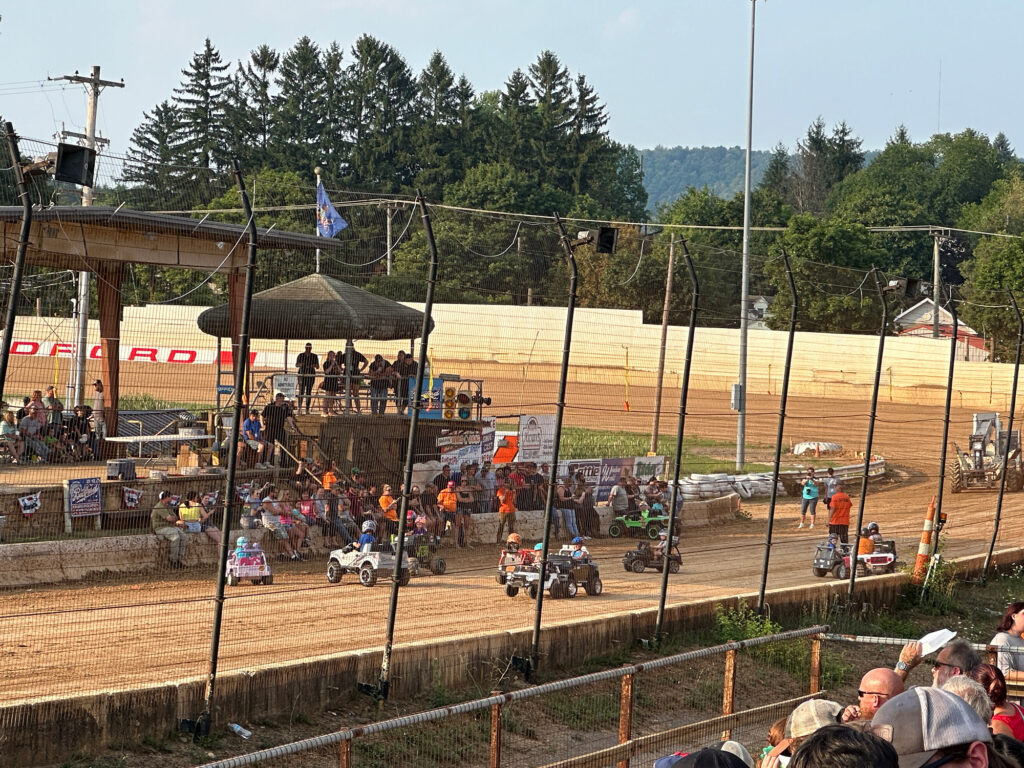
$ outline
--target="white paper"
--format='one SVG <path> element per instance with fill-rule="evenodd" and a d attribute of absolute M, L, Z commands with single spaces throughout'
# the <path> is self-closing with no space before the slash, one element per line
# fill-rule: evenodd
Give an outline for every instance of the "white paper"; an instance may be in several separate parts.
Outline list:
<path fill-rule="evenodd" d="M 940 629 L 927 634 L 920 639 L 919 643 L 921 647 L 920 651 L 920 655 L 924 657 L 940 649 L 951 640 L 956 637 L 957 633 L 948 629 Z"/>

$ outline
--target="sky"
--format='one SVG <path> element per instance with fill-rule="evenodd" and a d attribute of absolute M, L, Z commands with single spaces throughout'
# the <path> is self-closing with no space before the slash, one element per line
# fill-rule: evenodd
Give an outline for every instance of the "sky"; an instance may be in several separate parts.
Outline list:
<path fill-rule="evenodd" d="M 106 88 L 99 99 L 98 134 L 111 140 L 110 153 L 124 154 L 144 112 L 171 96 L 183 69 L 208 36 L 226 61 L 237 62 L 263 43 L 285 52 L 304 34 L 323 46 L 336 40 L 348 54 L 357 37 L 366 33 L 392 45 L 417 74 L 438 49 L 456 73 L 466 75 L 478 91 L 499 89 L 516 68 L 526 69 L 543 49 L 555 52 L 572 74 L 585 74 L 607 107 L 611 137 L 642 149 L 658 146 L 745 146 L 751 11 L 751 0 L 298 0 L 178 0 L 168 3 L 145 0 L 94 0 L 88 3 L 51 0 L 46 3 L 0 3 L 0 113 L 24 137 L 48 140 L 62 127 L 83 133 L 87 100 L 83 86 L 46 83 L 46 79 L 100 66 L 103 79 L 124 80 L 125 88 Z M 830 126 L 845 120 L 867 149 L 881 149 L 899 124 L 906 125 L 913 141 L 924 141 L 936 132 L 958 132 L 969 126 L 992 137 L 1002 130 L 1024 156 L 1024 102 L 1019 98 L 1024 72 L 1019 62 L 1019 32 L 1024 26 L 1024 3 L 1020 0 L 868 0 L 841 3 L 834 0 L 757 0 L 752 144 L 755 149 L 770 149 L 780 142 L 791 149 L 818 115 Z"/>

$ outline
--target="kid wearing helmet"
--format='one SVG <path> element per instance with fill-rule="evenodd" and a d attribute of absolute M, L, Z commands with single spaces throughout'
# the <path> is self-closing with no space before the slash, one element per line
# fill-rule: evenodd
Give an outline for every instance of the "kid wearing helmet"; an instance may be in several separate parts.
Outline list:
<path fill-rule="evenodd" d="M 583 537 L 577 536 L 572 539 L 572 545 L 573 549 L 571 554 L 572 558 L 585 559 L 589 557 L 589 552 L 585 546 L 585 541 Z"/>
<path fill-rule="evenodd" d="M 361 529 L 362 533 L 357 543 L 359 551 L 364 552 L 371 552 L 376 540 L 373 534 L 376 529 L 376 523 L 372 520 L 366 520 L 362 525 Z"/>
<path fill-rule="evenodd" d="M 876 544 L 883 543 L 884 539 L 880 533 L 879 523 L 875 522 L 870 522 L 867 527 L 867 531 L 868 535 Z"/>
<path fill-rule="evenodd" d="M 521 543 L 521 537 L 515 532 L 509 534 L 506 540 L 506 551 L 512 552 L 516 552 L 520 549 Z"/>
<path fill-rule="evenodd" d="M 668 544 L 668 528 L 662 528 L 659 532 L 659 541 L 654 545 L 653 550 L 656 555 L 660 557 L 664 557 L 666 553 Z"/>

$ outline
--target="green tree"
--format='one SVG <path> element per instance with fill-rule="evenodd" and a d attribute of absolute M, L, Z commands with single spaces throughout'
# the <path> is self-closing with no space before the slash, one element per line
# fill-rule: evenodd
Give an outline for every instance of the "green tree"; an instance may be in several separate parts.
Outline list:
<path fill-rule="evenodd" d="M 149 112 L 144 112 L 142 121 L 132 134 L 120 181 L 127 183 L 126 196 L 133 207 L 152 210 L 166 209 L 173 210 L 189 207 L 193 204 L 185 178 L 186 151 L 181 142 L 181 113 L 174 104 L 165 100 Z"/>
<path fill-rule="evenodd" d="M 885 261 L 885 253 L 873 243 L 869 232 L 862 225 L 841 219 L 821 220 L 807 214 L 799 214 L 792 218 L 780 242 L 771 250 L 774 257 L 766 263 L 765 269 L 776 291 L 768 326 L 778 329 L 788 326 L 790 303 L 788 283 L 779 253 L 783 247 L 790 257 L 799 301 L 798 319 L 800 330 L 826 332 L 877 332 L 880 316 L 876 290 L 868 271 Z"/>
<path fill-rule="evenodd" d="M 228 90 L 226 117 L 232 147 L 246 168 L 260 167 L 270 162 L 273 124 L 273 78 L 280 64 L 280 55 L 268 45 L 262 45 L 250 52 L 249 60 L 244 63 L 240 62 Z"/>
<path fill-rule="evenodd" d="M 529 68 L 530 85 L 536 108 L 536 129 L 531 139 L 534 170 L 540 182 L 563 188 L 567 187 L 567 170 L 565 140 L 570 122 L 571 80 L 568 71 L 553 52 L 545 49 Z"/>
<path fill-rule="evenodd" d="M 445 186 L 462 175 L 463 152 L 457 141 L 464 117 L 459 110 L 464 106 L 460 102 L 466 95 L 457 93 L 455 77 L 440 51 L 435 51 L 418 79 L 418 95 L 416 101 L 415 125 L 413 131 L 415 165 L 417 169 L 415 183 L 430 198 L 443 199 Z"/>
<path fill-rule="evenodd" d="M 319 164 L 323 123 L 324 72 L 320 49 L 308 36 L 303 36 L 281 59 L 276 78 L 278 92 L 274 99 L 273 152 L 278 166 L 298 171 L 304 178 L 311 178 L 315 167 Z"/>
<path fill-rule="evenodd" d="M 194 54 L 188 67 L 182 70 L 183 79 L 179 87 L 174 90 L 176 106 L 180 115 L 180 142 L 182 150 L 190 164 L 206 168 L 216 168 L 230 166 L 230 159 L 227 155 L 228 138 L 225 111 L 229 77 L 223 73 L 230 67 L 221 60 L 220 54 L 207 37 L 201 51 Z"/>

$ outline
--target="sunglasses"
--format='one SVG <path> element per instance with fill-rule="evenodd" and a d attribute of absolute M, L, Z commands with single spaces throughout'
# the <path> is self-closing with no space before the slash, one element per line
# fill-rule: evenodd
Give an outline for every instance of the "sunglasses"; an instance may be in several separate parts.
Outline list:
<path fill-rule="evenodd" d="M 890 694 L 882 692 L 875 692 L 859 690 L 857 692 L 859 698 L 870 695 L 875 695 L 889 698 Z"/>
<path fill-rule="evenodd" d="M 958 665 L 951 664 L 946 662 L 942 662 L 937 660 L 933 662 L 932 667 L 933 670 L 937 670 L 941 667 L 958 668 Z"/>

